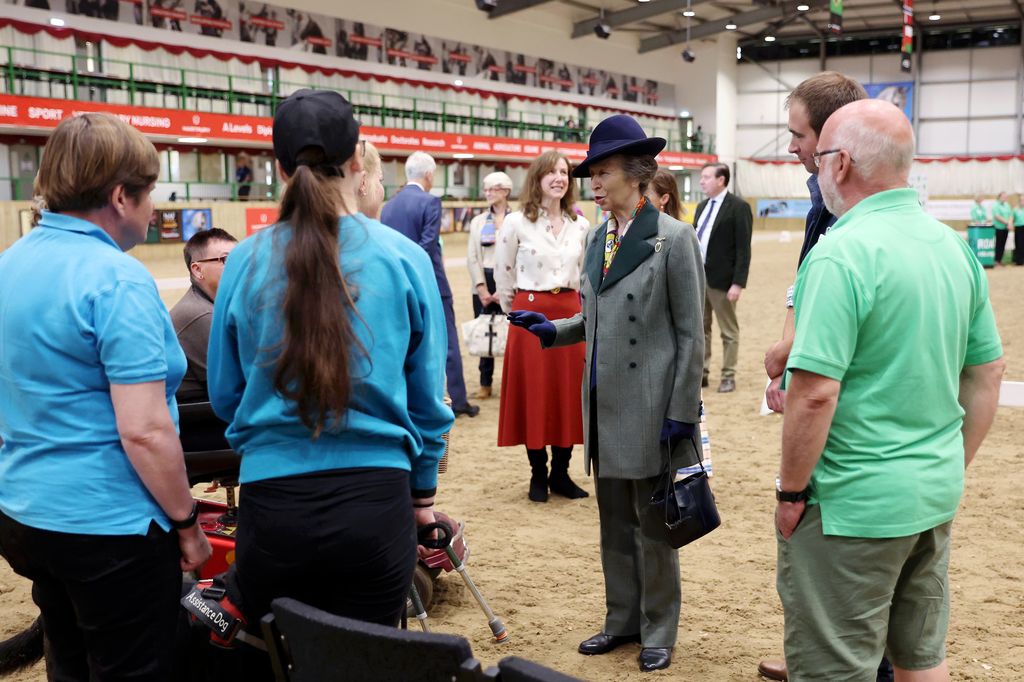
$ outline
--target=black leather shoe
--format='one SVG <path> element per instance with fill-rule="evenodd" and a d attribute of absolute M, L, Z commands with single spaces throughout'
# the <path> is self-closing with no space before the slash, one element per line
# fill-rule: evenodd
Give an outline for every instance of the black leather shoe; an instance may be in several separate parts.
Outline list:
<path fill-rule="evenodd" d="M 709 378 L 707 377 L 703 377 L 701 383 L 701 388 L 705 388 L 709 387 Z"/>
<path fill-rule="evenodd" d="M 640 653 L 638 659 L 640 670 L 643 672 L 649 672 L 668 668 L 671 663 L 672 648 L 643 648 Z"/>
<path fill-rule="evenodd" d="M 615 649 L 624 644 L 640 642 L 640 635 L 610 635 L 602 632 L 597 634 L 582 642 L 578 648 L 579 653 L 586 655 L 599 655 L 607 653 Z"/>
<path fill-rule="evenodd" d="M 478 415 L 480 410 L 478 406 L 467 403 L 466 405 L 453 408 L 453 411 L 456 417 L 461 415 L 465 415 L 472 418 Z"/>

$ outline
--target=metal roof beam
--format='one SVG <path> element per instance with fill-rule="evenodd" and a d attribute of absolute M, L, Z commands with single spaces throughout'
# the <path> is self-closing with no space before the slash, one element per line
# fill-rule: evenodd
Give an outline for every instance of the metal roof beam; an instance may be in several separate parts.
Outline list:
<path fill-rule="evenodd" d="M 614 12 L 606 13 L 603 18 L 596 16 L 577 22 L 573 25 L 572 38 L 578 38 L 591 35 L 595 27 L 600 23 L 604 23 L 614 29 L 633 23 L 643 21 L 665 13 L 685 10 L 687 6 L 687 0 L 653 0 L 655 1 L 637 5 L 627 9 Z M 710 0 L 691 0 L 690 5 L 695 6 Z"/>
<path fill-rule="evenodd" d="M 544 4 L 551 0 L 498 0 L 498 4 L 492 11 L 488 13 L 488 18 L 493 19 Z"/>

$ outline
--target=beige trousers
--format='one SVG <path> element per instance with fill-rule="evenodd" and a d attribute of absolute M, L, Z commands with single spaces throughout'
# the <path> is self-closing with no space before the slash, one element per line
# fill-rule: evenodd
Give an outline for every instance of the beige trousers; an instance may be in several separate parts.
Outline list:
<path fill-rule="evenodd" d="M 726 291 L 707 287 L 704 314 L 705 353 L 703 373 L 705 380 L 709 377 L 712 348 L 712 313 L 717 318 L 723 344 L 723 358 L 721 378 L 734 378 L 736 365 L 738 360 L 739 328 L 736 313 L 736 303 L 728 300 Z"/>

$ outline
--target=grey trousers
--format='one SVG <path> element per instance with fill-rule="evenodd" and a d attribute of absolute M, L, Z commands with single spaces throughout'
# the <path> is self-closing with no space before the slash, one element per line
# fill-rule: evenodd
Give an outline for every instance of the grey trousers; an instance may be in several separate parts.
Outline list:
<path fill-rule="evenodd" d="M 596 474 L 596 489 L 600 523 L 601 555 L 605 583 L 607 611 L 604 632 L 613 635 L 629 635 L 640 633 L 643 647 L 672 648 L 676 644 L 681 597 L 678 551 L 660 539 L 658 521 L 648 514 L 646 509 L 658 479 L 625 480 L 603 478 Z"/>

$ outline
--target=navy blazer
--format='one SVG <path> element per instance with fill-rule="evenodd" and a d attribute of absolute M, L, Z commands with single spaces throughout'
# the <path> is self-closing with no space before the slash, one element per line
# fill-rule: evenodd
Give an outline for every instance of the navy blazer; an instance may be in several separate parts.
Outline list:
<path fill-rule="evenodd" d="M 441 218 L 441 200 L 431 195 L 415 184 L 407 184 L 391 199 L 385 204 L 381 216 L 382 223 L 396 230 L 417 243 L 426 251 L 432 263 L 441 298 L 453 296 L 445 273 L 439 241 L 439 233 Z"/>

